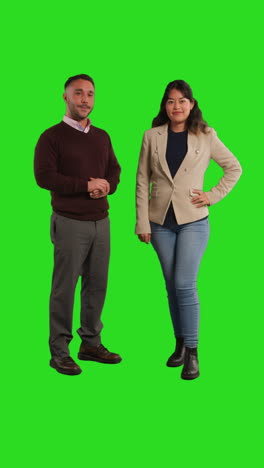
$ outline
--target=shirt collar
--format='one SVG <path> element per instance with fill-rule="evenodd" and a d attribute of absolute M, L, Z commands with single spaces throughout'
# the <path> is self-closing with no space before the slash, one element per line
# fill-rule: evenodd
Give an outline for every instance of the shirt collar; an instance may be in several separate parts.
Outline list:
<path fill-rule="evenodd" d="M 84 133 L 88 133 L 90 129 L 91 123 L 90 119 L 87 120 L 87 126 L 84 128 L 80 125 L 78 121 L 72 119 L 65 115 L 64 114 L 63 120 L 65 123 L 78 130 Z"/>

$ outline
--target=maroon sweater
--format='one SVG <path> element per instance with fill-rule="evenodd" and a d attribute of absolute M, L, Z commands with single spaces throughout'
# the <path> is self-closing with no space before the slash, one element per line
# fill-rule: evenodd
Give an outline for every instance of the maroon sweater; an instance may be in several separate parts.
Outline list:
<path fill-rule="evenodd" d="M 110 185 L 110 195 L 115 191 L 119 182 L 120 168 L 114 153 L 109 136 L 104 130 L 91 126 L 88 133 L 84 133 L 73 128 L 63 121 L 47 130 L 40 137 L 36 146 L 34 163 L 35 177 L 39 186 L 51 191 L 51 204 L 56 213 L 73 219 L 94 221 L 106 218 L 109 206 L 106 197 L 98 199 L 92 199 L 87 191 L 87 183 L 90 177 L 106 179 Z"/>

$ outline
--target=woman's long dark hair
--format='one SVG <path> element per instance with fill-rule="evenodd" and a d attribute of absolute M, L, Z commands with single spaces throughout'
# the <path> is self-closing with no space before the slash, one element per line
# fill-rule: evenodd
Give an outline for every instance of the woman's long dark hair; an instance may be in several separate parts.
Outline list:
<path fill-rule="evenodd" d="M 207 133 L 208 125 L 203 119 L 201 110 L 199 109 L 197 100 L 193 96 L 192 91 L 190 87 L 185 81 L 181 80 L 174 80 L 168 84 L 165 90 L 161 103 L 159 112 L 157 116 L 153 119 L 152 123 L 152 127 L 156 127 L 164 124 L 170 121 L 169 120 L 165 106 L 168 99 L 169 92 L 173 89 L 179 90 L 184 96 L 186 98 L 192 102 L 194 102 L 194 106 L 186 122 L 186 129 L 196 134 L 199 132 Z"/>

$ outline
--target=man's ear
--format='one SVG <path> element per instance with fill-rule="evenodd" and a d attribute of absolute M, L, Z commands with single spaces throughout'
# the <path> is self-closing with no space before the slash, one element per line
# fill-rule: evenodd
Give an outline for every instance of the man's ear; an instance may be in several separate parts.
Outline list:
<path fill-rule="evenodd" d="M 64 93 L 63 94 L 63 99 L 67 104 L 67 96 L 66 92 Z"/>

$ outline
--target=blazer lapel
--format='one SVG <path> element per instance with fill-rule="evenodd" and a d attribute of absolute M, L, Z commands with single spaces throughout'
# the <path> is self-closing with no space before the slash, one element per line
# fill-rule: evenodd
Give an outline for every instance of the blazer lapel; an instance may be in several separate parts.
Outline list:
<path fill-rule="evenodd" d="M 174 179 L 172 178 L 166 159 L 166 152 L 168 136 L 168 123 L 158 128 L 157 134 L 157 138 L 156 142 L 157 146 L 156 150 L 158 153 L 159 160 L 162 168 L 167 177 L 172 181 L 175 180 L 179 171 L 183 164 L 187 164 L 189 166 L 193 159 L 197 143 L 197 138 L 195 134 L 188 132 L 187 145 L 187 152 L 183 161 L 180 167 L 175 175 Z"/>
<path fill-rule="evenodd" d="M 162 168 L 167 177 L 172 181 L 173 180 L 166 160 L 166 152 L 168 136 L 168 124 L 166 124 L 161 127 L 158 128 L 156 142 L 157 146 L 156 150 L 158 154 L 159 160 Z"/>

